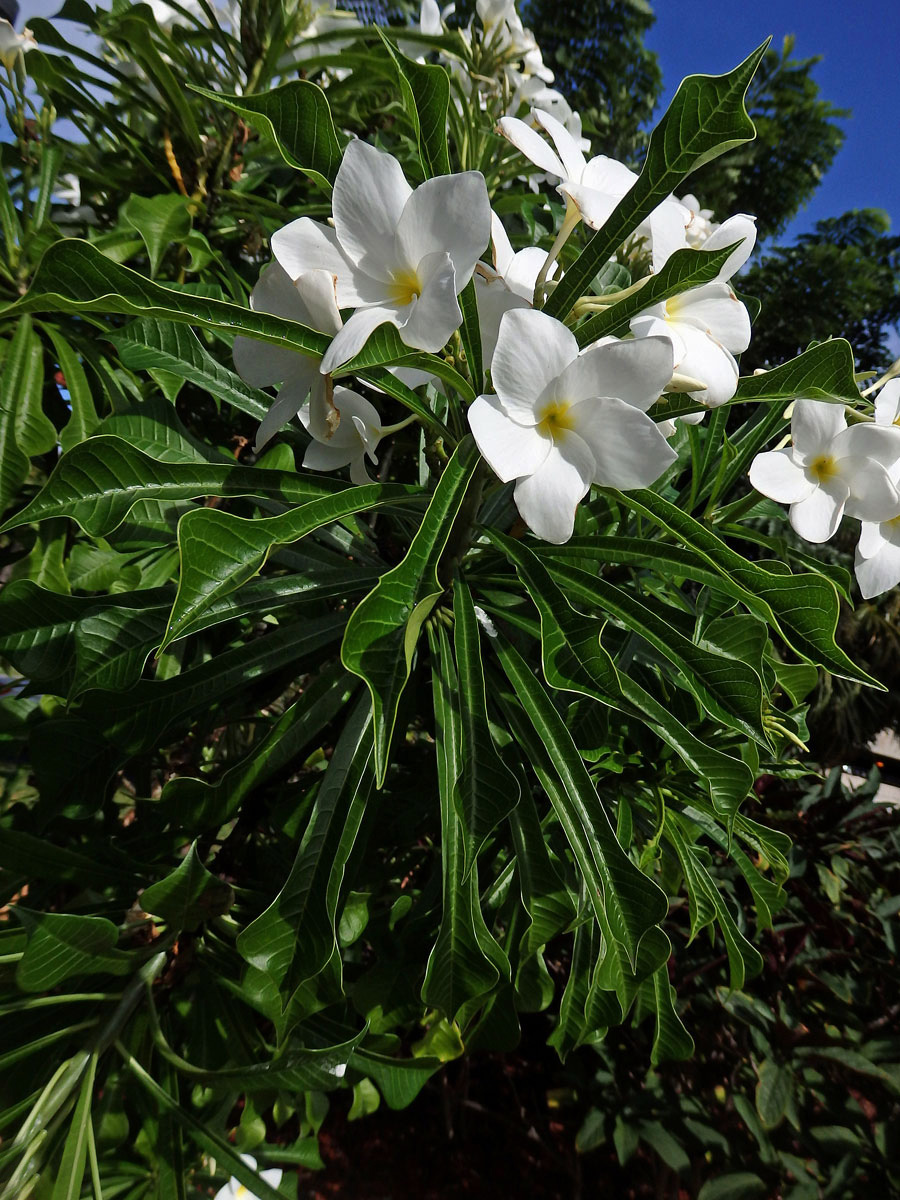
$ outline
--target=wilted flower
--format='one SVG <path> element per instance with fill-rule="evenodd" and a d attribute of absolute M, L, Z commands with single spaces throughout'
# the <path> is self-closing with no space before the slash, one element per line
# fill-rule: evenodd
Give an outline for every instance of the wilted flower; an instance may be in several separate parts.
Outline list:
<path fill-rule="evenodd" d="M 479 450 L 502 481 L 518 480 L 514 495 L 521 516 L 536 535 L 558 544 L 572 536 L 576 506 L 594 483 L 621 488 L 645 487 L 654 481 L 677 457 L 646 412 L 672 376 L 672 344 L 661 338 L 625 343 L 612 338 L 580 352 L 574 335 L 560 322 L 539 311 L 524 309 L 505 313 L 492 363 L 492 377 L 497 395 L 479 395 L 467 413 Z"/>

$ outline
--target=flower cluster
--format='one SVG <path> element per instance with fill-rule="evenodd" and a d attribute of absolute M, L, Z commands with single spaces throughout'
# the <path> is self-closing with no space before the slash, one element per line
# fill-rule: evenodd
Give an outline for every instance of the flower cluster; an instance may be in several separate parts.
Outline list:
<path fill-rule="evenodd" d="M 867 599 L 900 584 L 900 380 L 894 378 L 883 387 L 875 403 L 874 420 L 849 425 L 841 404 L 805 399 L 796 400 L 792 411 L 791 446 L 757 455 L 750 469 L 750 481 L 760 493 L 790 506 L 790 522 L 796 532 L 810 542 L 823 543 L 835 534 L 844 515 L 860 519 L 861 532 L 856 552 L 855 571 L 862 595 Z"/>

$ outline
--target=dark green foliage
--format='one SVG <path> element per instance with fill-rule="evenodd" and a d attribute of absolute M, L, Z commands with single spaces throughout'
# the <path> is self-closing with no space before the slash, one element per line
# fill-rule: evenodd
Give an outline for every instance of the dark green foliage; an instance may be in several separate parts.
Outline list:
<path fill-rule="evenodd" d="M 741 277 L 741 288 L 762 302 L 762 310 L 755 324 L 752 345 L 743 359 L 745 368 L 772 365 L 796 354 L 811 342 L 846 336 L 852 343 L 860 370 L 884 370 L 893 357 L 887 345 L 890 334 L 900 321 L 900 237 L 890 233 L 890 219 L 882 210 L 862 209 L 817 222 L 813 233 L 800 235 L 793 246 L 773 248 Z"/>

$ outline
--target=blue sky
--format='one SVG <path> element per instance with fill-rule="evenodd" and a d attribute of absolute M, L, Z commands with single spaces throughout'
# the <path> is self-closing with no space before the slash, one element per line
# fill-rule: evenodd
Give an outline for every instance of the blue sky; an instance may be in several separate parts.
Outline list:
<path fill-rule="evenodd" d="M 796 35 L 795 56 L 823 55 L 814 76 L 821 86 L 821 96 L 839 108 L 850 108 L 853 114 L 844 124 L 846 141 L 806 209 L 802 210 L 780 240 L 786 242 L 812 227 L 816 220 L 840 214 L 852 208 L 877 207 L 886 210 L 892 219 L 894 232 L 900 232 L 900 0 L 742 0 L 713 4 L 708 0 L 655 0 L 656 23 L 647 38 L 647 45 L 659 54 L 666 88 L 664 103 L 668 103 L 682 76 L 695 73 L 721 73 L 731 69 L 770 34 L 778 46 L 786 34 Z"/>

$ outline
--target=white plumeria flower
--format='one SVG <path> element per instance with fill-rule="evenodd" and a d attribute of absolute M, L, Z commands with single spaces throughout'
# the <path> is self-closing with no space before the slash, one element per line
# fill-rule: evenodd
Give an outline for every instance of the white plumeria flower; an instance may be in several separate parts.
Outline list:
<path fill-rule="evenodd" d="M 698 199 L 692 194 L 686 194 L 679 202 L 690 212 L 690 220 L 686 227 L 686 239 L 689 247 L 695 249 L 701 249 L 708 239 L 720 225 L 712 221 L 713 210 L 701 208 Z"/>
<path fill-rule="evenodd" d="M 572 536 L 576 507 L 593 483 L 620 488 L 644 487 L 654 481 L 677 457 L 646 413 L 672 375 L 672 348 L 665 338 L 623 343 L 612 338 L 580 352 L 574 335 L 562 323 L 542 312 L 525 309 L 505 313 L 491 367 L 496 395 L 479 395 L 468 411 L 469 422 L 480 451 L 502 481 L 517 480 L 514 497 L 521 517 L 538 537 L 560 545 Z"/>
<path fill-rule="evenodd" d="M 474 277 L 475 282 L 484 369 L 490 369 L 503 315 L 508 311 L 518 308 L 530 308 L 537 279 L 546 257 L 545 252 L 538 247 L 528 247 L 515 253 L 500 219 L 492 211 L 492 232 L 493 268 L 482 262 L 477 264 Z"/>
<path fill-rule="evenodd" d="M 351 479 L 354 484 L 360 485 L 372 482 L 365 465 L 367 456 L 375 466 L 378 462 L 375 451 L 381 438 L 385 433 L 394 431 L 396 427 L 388 429 L 381 426 L 379 413 L 368 400 L 347 388 L 335 386 L 329 411 L 314 403 L 312 396 L 299 410 L 300 420 L 313 439 L 304 454 L 303 467 L 319 471 L 330 471 L 349 466 Z M 331 411 L 337 415 L 336 423 L 332 420 Z"/>
<path fill-rule="evenodd" d="M 741 242 L 719 271 L 716 281 L 682 293 L 648 309 L 629 323 L 634 337 L 667 336 L 673 344 L 676 371 L 704 383 L 706 388 L 692 391 L 692 398 L 712 409 L 733 398 L 738 384 L 739 368 L 734 356 L 747 349 L 751 336 L 750 318 L 745 306 L 737 297 L 727 281 L 745 262 L 755 244 L 756 228 L 753 218 L 740 214 L 724 222 L 706 241 L 704 251 L 721 249 L 736 242 Z M 696 413 L 682 419 L 695 423 L 703 417 Z"/>
<path fill-rule="evenodd" d="M 330 372 L 351 359 L 375 329 L 386 322 L 395 325 L 403 342 L 413 348 L 436 353 L 463 321 L 457 297 L 471 278 L 475 265 L 490 239 L 490 205 L 483 175 L 475 171 L 432 178 L 412 190 L 396 158 L 358 140 L 348 145 L 336 177 L 333 194 L 334 229 L 302 217 L 272 235 L 273 254 L 292 279 L 312 269 L 325 269 L 336 277 L 337 305 L 356 310 L 334 339 L 323 360 L 320 370 Z"/>
<path fill-rule="evenodd" d="M 509 21 L 510 17 L 516 17 L 515 0 L 476 0 L 476 11 L 486 31 L 490 31 L 501 22 Z"/>
<path fill-rule="evenodd" d="M 900 379 L 896 378 L 890 380 L 883 386 L 876 399 L 874 405 L 876 423 L 885 426 L 900 426 Z"/>
<path fill-rule="evenodd" d="M 37 47 L 38 43 L 29 29 L 24 29 L 21 34 L 17 34 L 12 24 L 4 19 L 0 19 L 0 61 L 9 71 L 14 69 L 19 56 Z"/>
<path fill-rule="evenodd" d="M 233 344 L 233 357 L 237 371 L 246 382 L 255 387 L 281 384 L 276 398 L 260 425 L 254 448 L 258 453 L 284 425 L 300 412 L 309 394 L 318 425 L 328 425 L 336 431 L 338 420 L 329 399 L 326 379 L 319 371 L 321 359 L 255 339 L 238 336 Z M 333 336 L 341 329 L 342 323 L 336 300 L 334 278 L 328 271 L 316 270 L 306 272 L 293 281 L 276 261 L 264 268 L 250 296 L 251 309 L 297 321 L 315 330 Z"/>
<path fill-rule="evenodd" d="M 790 506 L 790 522 L 797 533 L 810 542 L 823 543 L 834 534 L 844 514 L 877 524 L 892 519 L 900 510 L 900 494 L 890 476 L 900 459 L 900 429 L 890 429 L 870 423 L 847 426 L 843 405 L 802 398 L 795 401 L 791 429 L 793 446 L 757 455 L 750 468 L 750 483 L 762 494 Z"/>
<path fill-rule="evenodd" d="M 863 598 L 870 599 L 895 587 L 900 583 L 900 513 L 893 518 L 879 523 L 862 521 L 861 532 L 856 551 L 854 568 L 857 581 Z"/>
<path fill-rule="evenodd" d="M 215 1194 L 214 1200 L 259 1200 L 246 1186 L 233 1178 Z M 283 1175 L 283 1170 L 275 1168 L 259 1171 L 261 1178 L 272 1187 L 276 1188 L 280 1185 Z M 255 1171 L 257 1167 L 255 1158 L 246 1154 L 241 1154 L 241 1160 Z"/>
<path fill-rule="evenodd" d="M 571 229 L 580 219 L 592 229 L 599 229 L 607 220 L 620 201 L 634 185 L 638 176 L 622 163 L 603 155 L 586 160 L 578 142 L 565 126 L 548 113 L 538 108 L 532 111 L 532 118 L 552 139 L 555 150 L 527 123 L 514 117 L 501 117 L 499 130 L 527 158 L 550 176 L 560 179 L 557 190 L 567 201 L 565 224 Z M 658 270 L 675 248 L 685 245 L 685 229 L 689 216 L 688 210 L 672 197 L 667 197 L 637 230 L 651 239 L 654 269 Z"/>

